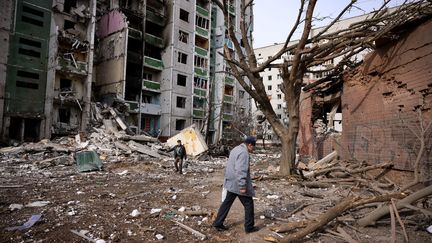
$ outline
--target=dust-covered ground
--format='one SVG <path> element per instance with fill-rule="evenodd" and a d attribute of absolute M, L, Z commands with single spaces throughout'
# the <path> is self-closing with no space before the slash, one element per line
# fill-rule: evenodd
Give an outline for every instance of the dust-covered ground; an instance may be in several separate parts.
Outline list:
<path fill-rule="evenodd" d="M 225 158 L 210 158 L 205 161 L 189 160 L 182 176 L 173 171 L 173 160 L 163 160 L 146 157 L 121 157 L 114 161 L 105 162 L 102 171 L 83 173 L 78 172 L 72 156 L 60 157 L 56 162 L 38 163 L 33 155 L 17 151 L 14 155 L 1 155 L 0 170 L 1 175 L 0 200 L 0 242 L 85 242 L 89 241 L 71 232 L 84 230 L 85 236 L 93 240 L 101 239 L 107 242 L 150 242 L 154 241 L 177 242 L 194 242 L 203 241 L 200 237 L 181 227 L 173 221 L 177 221 L 205 235 L 205 242 L 264 242 L 264 237 L 270 235 L 278 239 L 285 234 L 276 235 L 269 228 L 282 224 L 284 220 L 294 221 L 316 217 L 354 191 L 366 194 L 371 193 L 351 185 L 337 184 L 327 189 L 307 189 L 291 183 L 297 179 L 265 179 L 275 175 L 278 157 L 277 153 L 261 151 L 252 155 L 251 172 L 256 179 L 257 197 L 255 201 L 255 219 L 260 231 L 245 235 L 243 228 L 243 208 L 237 199 L 226 221 L 229 231 L 217 232 L 211 227 L 211 223 L 220 204 Z M 372 210 L 370 207 L 344 214 L 322 230 L 308 236 L 303 242 L 344 242 L 343 238 L 330 233 L 340 227 L 358 242 L 390 242 L 391 236 L 390 219 L 382 219 L 376 227 L 359 228 L 355 226 L 355 220 Z M 432 242 L 432 236 L 424 229 L 432 224 L 431 219 L 420 213 L 411 211 L 400 214 L 411 242 Z M 17 231 L 7 231 L 7 227 L 22 225 L 34 214 L 41 214 L 42 218 L 27 230 Z M 404 242 L 403 230 L 397 225 L 397 242 Z M 52 153 L 42 152 L 38 154 L 38 158 L 53 157 Z M 304 204 L 310 205 L 294 214 L 289 213 Z M 305 191 L 321 197 L 306 196 Z M 31 202 L 40 204 L 32 207 Z"/>

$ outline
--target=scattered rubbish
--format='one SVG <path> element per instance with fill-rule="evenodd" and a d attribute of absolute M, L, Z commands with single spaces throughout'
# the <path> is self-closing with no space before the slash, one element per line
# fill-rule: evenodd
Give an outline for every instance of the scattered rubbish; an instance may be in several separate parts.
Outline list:
<path fill-rule="evenodd" d="M 173 195 L 172 199 L 175 200 L 176 200 L 177 196 L 178 195 Z"/>
<path fill-rule="evenodd" d="M 101 170 L 102 168 L 102 163 L 99 157 L 95 151 L 81 151 L 83 152 L 79 152 L 75 155 L 79 172 L 85 172 L 97 170 Z"/>
<path fill-rule="evenodd" d="M 268 195 L 267 198 L 270 199 L 277 199 L 280 197 L 277 195 Z"/>
<path fill-rule="evenodd" d="M 165 237 L 164 236 L 160 234 L 156 234 L 155 237 L 158 239 L 156 240 L 161 240 Z"/>
<path fill-rule="evenodd" d="M 120 175 L 126 175 L 128 172 L 128 170 L 125 170 L 119 173 L 116 174 Z"/>
<path fill-rule="evenodd" d="M 429 233 L 431 233 L 432 235 L 432 225 L 430 226 L 426 229 Z"/>
<path fill-rule="evenodd" d="M 201 240 L 205 240 L 206 238 L 206 236 L 200 232 L 195 230 L 190 227 L 179 222 L 174 220 L 171 221 L 177 224 L 181 227 L 189 231 L 193 234 L 200 238 Z"/>
<path fill-rule="evenodd" d="M 151 209 L 150 214 L 160 213 L 162 210 L 163 209 L 157 208 L 155 209 Z"/>
<path fill-rule="evenodd" d="M 134 217 L 138 217 L 136 216 L 140 215 L 140 212 L 136 209 L 134 209 L 130 214 L 130 216 Z"/>
<path fill-rule="evenodd" d="M 177 210 L 180 212 L 184 212 L 185 211 L 185 207 L 182 207 Z"/>
<path fill-rule="evenodd" d="M 90 231 L 86 230 L 82 230 L 78 231 L 74 230 L 69 230 L 73 233 L 91 242 L 98 243 L 105 243 L 105 241 L 101 239 L 94 239 L 90 237 L 86 236 L 86 234 Z"/>
<path fill-rule="evenodd" d="M 23 208 L 23 205 L 21 204 L 11 204 L 10 206 L 9 204 L 9 208 L 11 211 L 18 210 L 19 210 Z"/>
<path fill-rule="evenodd" d="M 7 231 L 22 230 L 28 229 L 34 225 L 35 223 L 39 221 L 42 216 L 41 214 L 35 214 L 37 215 L 32 215 L 29 220 L 25 223 L 23 225 L 19 226 L 10 227 L 6 228 Z"/>
<path fill-rule="evenodd" d="M 25 206 L 27 207 L 41 207 L 45 206 L 51 202 L 49 201 L 37 201 L 30 203 Z"/>

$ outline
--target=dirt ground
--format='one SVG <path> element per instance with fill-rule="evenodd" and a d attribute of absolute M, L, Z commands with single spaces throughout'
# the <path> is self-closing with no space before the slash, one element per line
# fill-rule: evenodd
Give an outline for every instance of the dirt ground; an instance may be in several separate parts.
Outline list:
<path fill-rule="evenodd" d="M 363 190 L 352 186 L 336 185 L 329 189 L 306 189 L 293 184 L 291 180 L 256 180 L 257 196 L 255 200 L 255 219 L 260 231 L 249 234 L 244 234 L 243 223 L 243 208 L 237 199 L 226 221 L 229 231 L 217 232 L 210 225 L 220 204 L 225 158 L 211 158 L 207 161 L 189 160 L 184 175 L 179 175 L 173 171 L 173 160 L 158 160 L 149 158 L 131 157 L 122 158 L 115 162 L 106 162 L 102 171 L 83 173 L 79 173 L 74 163 L 67 158 L 64 163 L 49 165 L 35 163 L 29 155 L 21 154 L 10 157 L 3 155 L 0 164 L 0 242 L 88 242 L 84 239 L 74 234 L 70 230 L 87 230 L 86 236 L 94 240 L 101 239 L 107 242 L 151 242 L 155 241 L 176 242 L 200 242 L 200 238 L 173 222 L 178 221 L 200 232 L 206 236 L 205 242 L 264 242 L 264 237 L 269 235 L 281 239 L 269 229 L 284 222 L 279 219 L 287 219 L 294 221 L 317 216 L 349 194 L 353 190 Z M 324 228 L 336 231 L 337 226 L 341 227 L 356 240 L 360 242 L 390 242 L 391 235 L 390 220 L 384 219 L 375 227 L 359 228 L 355 227 L 355 220 L 372 209 L 365 209 L 348 213 Z M 432 223 L 431 218 L 412 212 L 402 216 L 411 242 L 432 242 L 432 235 L 424 229 Z M 261 152 L 252 155 L 251 169 L 253 176 L 263 178 L 274 175 L 278 154 Z M 324 230 L 308 236 L 303 242 L 345 242 L 340 238 Z M 34 214 L 42 214 L 42 219 L 26 231 L 6 231 L 7 227 L 22 225 Z M 304 210 L 293 215 L 289 214 L 300 205 L 305 203 L 314 203 Z M 397 226 L 397 242 L 404 242 L 401 227 Z M 27 204 L 39 201 L 47 201 L 45 206 L 31 207 Z M 323 197 L 315 198 L 302 195 L 305 190 Z M 11 204 L 20 204 L 24 206 L 20 209 L 11 209 Z M 192 211 L 202 216 L 186 216 Z M 138 211 L 139 215 L 130 215 L 134 210 Z"/>

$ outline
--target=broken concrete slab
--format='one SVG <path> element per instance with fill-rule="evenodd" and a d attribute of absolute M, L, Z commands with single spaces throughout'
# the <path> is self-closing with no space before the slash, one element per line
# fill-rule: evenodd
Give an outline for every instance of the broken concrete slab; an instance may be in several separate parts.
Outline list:
<path fill-rule="evenodd" d="M 188 127 L 184 129 L 178 134 L 174 136 L 167 140 L 166 145 L 170 147 L 175 147 L 173 146 L 177 145 L 177 140 L 181 140 L 186 149 L 187 155 L 195 157 L 204 152 L 208 150 L 208 147 L 203 137 L 199 131 L 194 124 L 193 125 Z"/>
<path fill-rule="evenodd" d="M 131 140 L 128 144 L 131 149 L 138 152 L 149 155 L 156 158 L 162 158 L 164 157 L 157 152 L 153 150 L 148 146 L 141 144 L 138 143 Z"/>
<path fill-rule="evenodd" d="M 156 138 L 145 135 L 132 135 L 134 136 L 127 135 L 123 135 L 119 137 L 119 138 L 123 140 L 131 140 L 141 142 L 158 142 L 158 139 Z"/>

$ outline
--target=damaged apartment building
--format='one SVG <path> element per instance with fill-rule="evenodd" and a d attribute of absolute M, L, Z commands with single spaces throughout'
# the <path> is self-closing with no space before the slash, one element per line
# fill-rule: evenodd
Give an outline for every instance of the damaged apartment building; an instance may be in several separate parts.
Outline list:
<path fill-rule="evenodd" d="M 150 134 L 163 140 L 174 135 L 193 124 L 208 135 L 208 142 L 217 142 L 223 135 L 222 130 L 231 122 L 237 110 L 247 115 L 250 109 L 250 100 L 242 88 L 227 72 L 223 58 L 220 54 L 224 44 L 229 44 L 222 11 L 208 0 L 178 1 L 170 0 L 52 0 L 48 1 L 24 0 L 7 0 L 1 2 L 2 14 L 0 34 L 2 38 L 1 52 L 10 54 L 1 56 L 0 71 L 0 108 L 1 136 L 3 141 L 30 141 L 57 135 L 74 134 L 87 128 L 91 115 L 91 102 L 100 102 L 109 106 L 119 101 L 129 107 L 128 111 L 121 114 L 132 132 Z M 240 1 L 230 1 L 230 20 L 239 22 Z"/>

